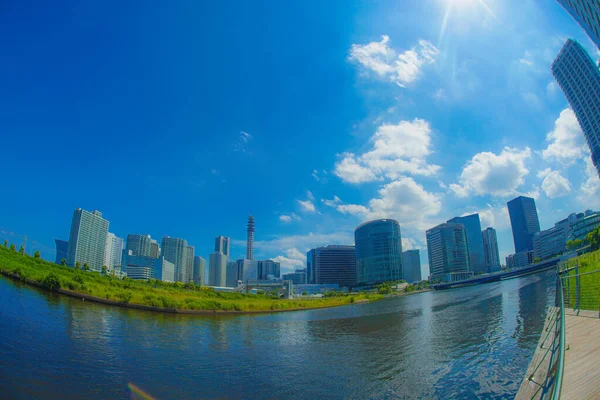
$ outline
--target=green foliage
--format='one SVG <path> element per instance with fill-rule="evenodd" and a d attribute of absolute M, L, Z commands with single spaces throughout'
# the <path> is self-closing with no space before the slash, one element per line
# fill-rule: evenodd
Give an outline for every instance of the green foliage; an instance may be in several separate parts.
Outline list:
<path fill-rule="evenodd" d="M 577 249 L 581 248 L 583 245 L 583 240 L 579 239 L 575 239 L 573 242 L 574 248 Z"/>
<path fill-rule="evenodd" d="M 40 258 L 40 254 L 39 250 L 36 250 L 34 253 L 34 258 L 40 259 L 38 258 Z"/>
<path fill-rule="evenodd" d="M 15 251 L 16 251 L 16 246 L 13 244 L 10 245 L 10 250 Z"/>
<path fill-rule="evenodd" d="M 4 243 L 4 247 L 8 247 L 8 242 L 5 238 Z"/>
<path fill-rule="evenodd" d="M 537 257 L 533 259 L 533 263 L 536 264 L 534 263 L 538 263 L 542 261 L 541 258 Z"/>
<path fill-rule="evenodd" d="M 61 287 L 61 283 L 59 277 L 53 273 L 51 273 L 44 277 L 40 282 L 42 286 L 43 287 L 49 290 L 53 291 L 57 291 Z"/>
<path fill-rule="evenodd" d="M 78 260 L 75 264 L 75 269 L 80 270 L 81 268 L 81 264 Z"/>
<path fill-rule="evenodd" d="M 61 265 L 66 266 L 66 260 L 67 259 L 63 258 L 61 260 Z"/>
<path fill-rule="evenodd" d="M 90 268 L 87 262 L 85 264 L 84 262 L 83 269 L 85 271 L 89 271 L 90 269 Z"/>
<path fill-rule="evenodd" d="M 595 251 L 600 249 L 600 227 L 598 227 L 598 228 L 591 232 L 586 236 L 586 242 L 589 243 L 591 251 Z"/>
<path fill-rule="evenodd" d="M 415 290 L 415 286 L 411 284 L 409 284 L 405 289 L 405 290 L 407 293 L 414 292 Z"/>
<path fill-rule="evenodd" d="M 309 294 L 305 291 L 303 291 L 302 294 L 302 296 L 305 296 Z"/>
<path fill-rule="evenodd" d="M 21 245 L 19 249 L 19 253 L 23 255 L 25 254 L 25 250 L 23 246 Z"/>
<path fill-rule="evenodd" d="M 355 297 L 351 296 L 353 297 L 350 297 L 350 303 L 352 303 L 350 304 L 355 303 Z"/>
<path fill-rule="evenodd" d="M 106 265 L 103 265 L 102 268 L 102 275 L 107 275 L 107 269 Z"/>

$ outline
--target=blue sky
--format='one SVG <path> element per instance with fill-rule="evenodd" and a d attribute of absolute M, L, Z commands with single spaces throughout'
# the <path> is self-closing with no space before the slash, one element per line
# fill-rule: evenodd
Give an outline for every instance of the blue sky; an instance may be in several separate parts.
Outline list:
<path fill-rule="evenodd" d="M 425 230 L 452 217 L 475 211 L 481 212 L 482 226 L 497 228 L 502 259 L 514 250 L 505 202 L 520 193 L 535 196 L 543 230 L 571 212 L 600 208 L 600 182 L 589 162 L 589 154 L 576 121 L 550 72 L 550 64 L 568 36 L 576 39 L 597 59 L 599 53 L 583 31 L 557 3 L 551 1 L 473 0 L 341 1 L 289 2 L 109 2 L 37 2 L 35 7 L 21 2 L 4 2 L 0 14 L 0 83 L 0 155 L 4 168 L 0 206 L 0 232 L 12 242 L 26 234 L 51 259 L 54 238 L 68 238 L 73 208 L 101 209 L 115 234 L 148 233 L 159 240 L 166 235 L 187 239 L 207 259 L 217 234 L 234 238 L 233 257 L 245 255 L 245 222 L 250 211 L 256 216 L 256 257 L 280 260 L 284 271 L 303 266 L 306 251 L 313 246 L 353 242 L 353 229 L 366 219 L 392 217 L 401 223 L 404 248 L 420 248 L 425 277 L 427 269 Z"/>

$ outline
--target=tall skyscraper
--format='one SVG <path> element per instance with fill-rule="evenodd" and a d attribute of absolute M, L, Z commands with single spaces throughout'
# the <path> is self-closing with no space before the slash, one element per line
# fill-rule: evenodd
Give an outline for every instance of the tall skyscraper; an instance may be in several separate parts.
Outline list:
<path fill-rule="evenodd" d="M 552 72 L 575 114 L 583 132 L 590 150 L 593 163 L 600 175 L 600 71 L 589 55 L 578 42 L 568 39 L 552 64 Z"/>
<path fill-rule="evenodd" d="M 104 264 L 110 272 L 115 266 L 121 266 L 122 253 L 123 247 L 124 242 L 122 238 L 117 237 L 112 233 L 108 232 L 107 236 L 106 243 L 104 258 Z"/>
<path fill-rule="evenodd" d="M 533 238 L 534 234 L 540 231 L 539 221 L 534 198 L 520 196 L 507 203 L 513 234 L 515 253 L 533 250 Z"/>
<path fill-rule="evenodd" d="M 206 267 L 206 261 L 202 257 L 198 256 L 194 256 L 193 280 L 196 285 L 205 286 L 207 282 L 205 281 Z"/>
<path fill-rule="evenodd" d="M 251 214 L 248 219 L 247 228 L 247 252 L 246 259 L 251 260 L 253 260 L 253 253 L 254 239 L 255 225 L 254 218 Z"/>
<path fill-rule="evenodd" d="M 316 284 L 338 284 L 341 286 L 355 286 L 357 282 L 356 253 L 355 246 L 351 245 L 331 245 L 324 247 L 320 247 L 310 250 L 307 254 L 307 259 L 310 258 L 310 262 L 307 263 L 311 270 L 310 272 L 312 279 L 309 283 Z"/>
<path fill-rule="evenodd" d="M 259 260 L 258 263 L 258 279 L 262 280 L 266 280 L 274 278 L 280 278 L 280 263 L 270 260 Z"/>
<path fill-rule="evenodd" d="M 479 214 L 475 213 L 470 215 L 452 218 L 446 222 L 451 223 L 459 223 L 464 225 L 467 236 L 467 242 L 469 254 L 471 271 L 476 272 L 486 272 L 485 255 L 481 232 L 482 232 Z"/>
<path fill-rule="evenodd" d="M 188 259 L 187 256 L 188 244 L 186 240 L 177 238 L 172 238 L 167 236 L 163 238 L 161 247 L 162 255 L 168 261 L 174 264 L 175 268 L 175 281 L 184 282 L 184 277 L 185 267 Z"/>
<path fill-rule="evenodd" d="M 492 272 L 496 271 L 500 269 L 500 260 L 499 253 L 496 230 L 490 227 L 489 227 L 482 231 L 482 236 L 485 259 L 486 266 L 487 272 Z"/>
<path fill-rule="evenodd" d="M 209 286 L 213 286 L 222 287 L 226 286 L 226 278 L 227 256 L 220 252 L 217 252 L 210 254 L 209 263 Z"/>
<path fill-rule="evenodd" d="M 403 257 L 403 270 L 404 280 L 408 283 L 420 282 L 422 280 L 421 273 L 421 269 L 420 254 L 419 250 L 415 249 L 416 250 L 407 250 L 402 253 Z"/>
<path fill-rule="evenodd" d="M 430 273 L 431 278 L 435 279 L 440 278 L 449 273 L 458 272 L 471 272 L 467 240 L 467 234 L 464 225 L 459 223 L 445 223 L 437 226 L 426 231 Z"/>
<path fill-rule="evenodd" d="M 190 246 L 188 245 L 186 249 L 186 257 L 185 270 L 183 280 L 183 282 L 187 283 L 188 282 L 193 281 L 193 276 L 194 256 L 195 248 L 194 246 Z"/>
<path fill-rule="evenodd" d="M 157 242 L 157 241 L 153 239 L 151 240 L 150 249 L 150 257 L 155 258 L 159 258 L 160 254 L 160 247 Z"/>
<path fill-rule="evenodd" d="M 66 263 L 68 252 L 68 241 L 61 240 L 57 239 L 55 239 L 56 251 L 56 256 L 55 263 L 57 264 L 61 264 L 62 259 L 64 258 Z"/>
<path fill-rule="evenodd" d="M 230 255 L 230 237 L 219 236 L 215 238 L 215 246 L 214 250 L 215 252 L 219 252 L 223 253 L 228 259 Z"/>
<path fill-rule="evenodd" d="M 597 0 L 557 0 L 565 9 L 578 23 L 586 32 L 592 41 L 600 48 L 600 2 Z"/>
<path fill-rule="evenodd" d="M 146 234 L 141 235 L 139 234 L 128 234 L 126 240 L 126 250 L 131 250 L 133 256 L 138 256 L 151 257 L 151 252 L 152 240 L 150 235 Z"/>
<path fill-rule="evenodd" d="M 230 287 L 237 287 L 237 285 L 239 278 L 238 262 L 236 261 L 230 261 L 226 263 L 226 280 L 225 286 Z"/>
<path fill-rule="evenodd" d="M 368 284 L 380 282 L 400 280 L 403 279 L 402 270 L 402 254 L 401 233 L 399 223 L 392 219 L 381 219 L 364 223 L 355 229 L 355 242 L 357 274 L 357 284 Z"/>
<path fill-rule="evenodd" d="M 91 213 L 78 207 L 74 210 L 67 254 L 67 265 L 74 266 L 78 262 L 83 266 L 86 262 L 91 270 L 101 271 L 104 261 L 106 239 L 108 232 L 109 222 L 102 218 L 101 212 L 95 210 Z"/>

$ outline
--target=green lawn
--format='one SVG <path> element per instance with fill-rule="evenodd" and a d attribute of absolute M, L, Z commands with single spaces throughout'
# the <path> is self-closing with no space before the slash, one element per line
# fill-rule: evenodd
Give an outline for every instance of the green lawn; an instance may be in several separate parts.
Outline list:
<path fill-rule="evenodd" d="M 311 299 L 285 300 L 263 294 L 254 295 L 250 294 L 216 292 L 206 287 L 185 287 L 180 283 L 168 283 L 152 280 L 148 282 L 142 281 L 124 280 L 102 275 L 97 272 L 84 271 L 48 262 L 41 259 L 28 256 L 0 245 L 0 270 L 18 274 L 22 280 L 33 280 L 49 289 L 57 289 L 55 285 L 59 284 L 61 288 L 124 303 L 147 305 L 162 308 L 172 308 L 186 310 L 247 311 L 288 310 L 298 309 L 336 306 L 353 303 L 362 300 L 372 300 L 384 297 L 376 294 L 360 294 Z"/>
<path fill-rule="evenodd" d="M 571 308 L 575 308 L 577 297 L 577 287 L 575 275 L 575 270 L 570 268 L 578 266 L 578 274 L 600 270 L 600 250 L 598 250 L 572 259 L 565 263 L 565 267 L 571 269 L 567 274 L 567 278 L 563 278 L 563 285 L 565 288 L 565 305 Z M 580 276 L 580 308 L 586 310 L 600 310 L 600 272 Z"/>

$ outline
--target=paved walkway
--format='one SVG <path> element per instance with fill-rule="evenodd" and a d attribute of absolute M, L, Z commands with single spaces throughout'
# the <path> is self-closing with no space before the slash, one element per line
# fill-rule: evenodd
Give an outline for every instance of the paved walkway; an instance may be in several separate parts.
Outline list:
<path fill-rule="evenodd" d="M 578 316 L 576 311 L 570 310 L 565 310 L 565 336 L 566 346 L 564 372 L 560 399 L 570 400 L 600 399 L 600 321 L 599 312 L 581 311 Z M 547 346 L 544 342 L 549 329 L 553 329 L 554 317 L 547 320 L 534 355 L 524 380 L 515 399 L 540 399 L 539 383 L 543 383 L 548 367 L 550 354 L 546 355 Z M 550 308 L 549 315 L 556 310 Z M 551 341 L 552 332 L 546 343 Z M 542 364 L 535 370 L 541 359 Z M 528 379 L 533 373 L 533 380 Z"/>

